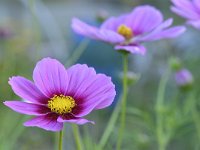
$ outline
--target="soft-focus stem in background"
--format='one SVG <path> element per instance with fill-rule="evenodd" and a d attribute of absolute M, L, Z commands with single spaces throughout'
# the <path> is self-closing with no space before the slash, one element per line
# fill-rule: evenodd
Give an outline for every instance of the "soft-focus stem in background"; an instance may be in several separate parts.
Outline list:
<path fill-rule="evenodd" d="M 59 133 L 59 141 L 58 150 L 62 150 L 62 146 L 63 136 L 63 131 L 62 129 Z"/>
<path fill-rule="evenodd" d="M 70 56 L 70 57 L 67 61 L 65 65 L 67 67 L 71 65 L 72 65 L 77 62 L 77 61 L 81 56 L 88 46 L 90 41 L 89 39 L 83 39 L 80 43 L 77 48 L 73 50 L 73 52 Z"/>
<path fill-rule="evenodd" d="M 197 100 L 195 96 L 195 93 L 194 92 L 190 92 L 188 96 L 187 102 L 188 101 L 193 101 L 193 105 L 191 111 L 192 111 L 192 115 L 196 129 L 197 133 L 196 132 L 198 139 L 199 142 L 200 140 L 200 118 L 199 113 L 197 109 Z M 199 150 L 200 145 L 198 144 L 197 145 Z"/>
<path fill-rule="evenodd" d="M 161 79 L 159 84 L 157 97 L 156 102 L 155 111 L 156 109 L 156 130 L 158 146 L 158 150 L 166 150 L 167 145 L 168 141 L 168 140 L 167 136 L 168 137 L 165 132 L 164 121 L 165 116 L 164 115 L 165 108 L 164 107 L 164 98 L 166 86 L 170 73 L 169 69 L 168 69 Z"/>
<path fill-rule="evenodd" d="M 76 150 L 83 150 L 82 142 L 81 137 L 80 135 L 78 126 L 75 124 L 72 125 L 73 131 L 73 132 L 75 140 L 76 146 Z"/>
<path fill-rule="evenodd" d="M 99 143 L 99 150 L 105 149 L 104 148 L 114 128 L 116 122 L 118 118 L 120 112 L 121 100 L 122 97 L 121 94 L 118 100 L 119 101 L 115 107 L 115 109 L 114 109 L 110 118 L 107 125 L 106 129 L 104 131 Z"/>
<path fill-rule="evenodd" d="M 34 40 L 36 47 L 36 51 L 35 58 L 37 61 L 40 57 L 40 54 L 41 40 L 40 26 L 39 23 L 36 13 L 36 8 L 35 10 L 36 4 L 37 1 L 31 0 L 29 0 L 28 5 L 30 12 L 32 16 L 30 17 L 32 17 L 32 21 L 33 27 L 32 27 L 35 32 L 34 33 L 34 38 L 35 42 Z"/>
<path fill-rule="evenodd" d="M 120 150 L 121 148 L 123 137 L 124 132 L 126 117 L 126 105 L 127 97 L 128 85 L 127 80 L 128 82 L 127 78 L 128 66 L 128 54 L 127 52 L 123 52 L 123 91 L 122 102 L 121 109 L 120 124 L 119 132 L 117 142 L 117 148 L 115 149 Z"/>

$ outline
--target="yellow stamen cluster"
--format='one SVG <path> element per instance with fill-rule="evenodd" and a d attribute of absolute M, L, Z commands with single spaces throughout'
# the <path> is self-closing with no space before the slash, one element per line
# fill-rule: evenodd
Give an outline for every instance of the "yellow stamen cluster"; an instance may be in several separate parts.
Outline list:
<path fill-rule="evenodd" d="M 117 30 L 117 32 L 123 36 L 127 39 L 129 39 L 133 37 L 133 33 L 131 29 L 132 28 L 127 27 L 127 26 L 123 24 L 119 26 Z"/>
<path fill-rule="evenodd" d="M 48 108 L 50 108 L 52 112 L 58 113 L 59 114 L 63 114 L 72 112 L 72 110 L 76 105 L 75 100 L 70 96 L 58 95 L 60 96 L 56 95 L 48 101 Z"/>

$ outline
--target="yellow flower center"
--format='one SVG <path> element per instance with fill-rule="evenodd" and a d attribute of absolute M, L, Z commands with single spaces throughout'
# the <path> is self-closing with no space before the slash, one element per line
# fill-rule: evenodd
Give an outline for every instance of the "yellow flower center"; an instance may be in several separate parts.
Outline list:
<path fill-rule="evenodd" d="M 129 39 L 133 37 L 133 33 L 131 29 L 132 28 L 127 27 L 127 26 L 123 24 L 119 26 L 117 30 L 117 32 L 123 36 L 127 39 Z"/>
<path fill-rule="evenodd" d="M 72 112 L 72 110 L 76 105 L 75 100 L 70 96 L 59 95 L 59 96 L 56 95 L 48 101 L 48 108 L 50 108 L 52 112 L 58 113 L 59 114 L 63 114 Z"/>

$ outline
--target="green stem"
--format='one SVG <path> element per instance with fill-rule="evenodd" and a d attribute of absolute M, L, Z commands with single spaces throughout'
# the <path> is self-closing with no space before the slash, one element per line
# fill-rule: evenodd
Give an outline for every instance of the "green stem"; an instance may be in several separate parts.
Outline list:
<path fill-rule="evenodd" d="M 122 106 L 120 120 L 120 125 L 118 138 L 117 143 L 117 148 L 115 149 L 120 150 L 121 148 L 121 146 L 123 138 L 124 131 L 126 118 L 126 109 L 127 93 L 128 88 L 127 84 L 127 80 L 128 64 L 128 53 L 124 53 L 123 56 L 123 91 L 122 102 Z"/>
<path fill-rule="evenodd" d="M 196 106 L 196 98 L 194 97 L 194 93 L 192 93 L 194 92 L 190 93 L 189 98 L 187 101 L 193 101 L 193 106 L 191 110 L 192 111 L 192 115 L 195 125 L 197 133 L 198 139 L 200 142 L 200 116 L 198 115 L 199 113 Z"/>
<path fill-rule="evenodd" d="M 107 126 L 105 130 L 104 131 L 99 143 L 99 149 L 102 150 L 106 144 L 112 132 L 116 122 L 119 115 L 121 103 L 121 102 L 122 101 L 118 102 L 117 106 L 115 106 L 115 109 L 114 109 L 110 118 Z M 121 99 L 121 95 L 119 99 L 120 101 Z"/>
<path fill-rule="evenodd" d="M 200 141 L 200 121 L 198 113 L 196 106 L 194 106 L 194 108 L 192 110 L 192 114 L 196 129 L 197 133 L 196 133 L 198 137 L 198 141 Z M 196 148 L 197 146 L 197 148 L 198 150 L 200 146 L 198 142 Z"/>
<path fill-rule="evenodd" d="M 74 136 L 77 148 L 77 150 L 83 150 L 82 143 L 80 136 L 79 130 L 77 125 L 73 124 L 75 125 L 72 125 L 73 131 Z"/>
<path fill-rule="evenodd" d="M 164 109 L 164 98 L 166 86 L 167 82 L 169 77 L 170 71 L 168 70 L 161 79 L 159 84 L 157 97 L 155 109 L 156 109 L 156 129 L 158 145 L 159 150 L 166 150 L 167 142 L 169 140 L 165 138 L 167 137 L 165 133 L 163 118 L 164 119 L 163 113 Z"/>
<path fill-rule="evenodd" d="M 36 41 L 34 41 L 36 46 L 35 57 L 35 58 L 37 61 L 40 57 L 41 39 L 40 26 L 38 18 L 36 14 L 35 5 L 36 7 L 36 1 L 34 0 L 29 0 L 28 7 L 29 5 L 30 12 L 32 16 L 31 15 L 32 19 L 32 22 L 33 28 L 35 32 L 34 33 L 34 40 Z"/>
<path fill-rule="evenodd" d="M 62 150 L 62 146 L 63 136 L 63 131 L 62 129 L 59 133 L 59 145 L 58 150 Z"/>

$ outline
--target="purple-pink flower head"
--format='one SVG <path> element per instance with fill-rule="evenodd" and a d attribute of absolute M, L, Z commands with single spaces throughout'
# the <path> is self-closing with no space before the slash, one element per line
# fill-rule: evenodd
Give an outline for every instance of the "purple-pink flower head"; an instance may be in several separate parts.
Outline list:
<path fill-rule="evenodd" d="M 3 39 L 10 39 L 8 38 L 12 37 L 13 33 L 12 32 L 9 28 L 5 27 L 0 27 L 0 40 Z"/>
<path fill-rule="evenodd" d="M 181 16 L 187 20 L 187 24 L 189 24 L 198 29 L 200 29 L 200 0 L 171 0 L 174 5 L 174 6 L 171 7 L 171 10 L 178 15 Z"/>
<path fill-rule="evenodd" d="M 193 83 L 193 77 L 190 71 L 186 69 L 182 69 L 178 71 L 177 71 L 175 75 L 175 79 L 178 86 L 183 89 L 187 89 L 190 88 Z"/>
<path fill-rule="evenodd" d="M 131 13 L 125 14 L 118 17 L 111 17 L 104 21 L 102 25 L 98 28 L 87 24 L 83 22 L 76 18 L 72 19 L 72 27 L 74 31 L 84 36 L 97 40 L 105 41 L 114 45 L 116 50 L 123 50 L 127 51 L 131 53 L 136 53 L 145 54 L 146 48 L 141 43 L 158 40 L 165 38 L 173 38 L 179 35 L 185 31 L 185 27 L 182 26 L 170 27 L 173 21 L 172 17 L 163 22 L 163 17 L 160 11 L 155 8 L 151 6 L 145 5 L 147 6 L 139 6 L 134 9 Z"/>
<path fill-rule="evenodd" d="M 3 103 L 9 107 L 13 110 L 20 113 L 28 115 L 32 115 L 36 116 L 36 117 L 24 123 L 25 126 L 35 126 L 47 130 L 54 131 L 58 131 L 62 130 L 64 122 L 79 124 L 84 124 L 89 122 L 93 123 L 93 121 L 90 121 L 83 118 L 93 110 L 98 109 L 102 109 L 110 105 L 113 101 L 116 94 L 115 87 L 110 78 L 103 74 L 97 74 L 94 69 L 85 65 L 78 64 L 66 69 L 61 63 L 54 59 L 49 58 L 45 58 L 38 62 L 33 72 L 33 78 L 34 82 L 30 81 L 23 77 L 18 76 L 10 78 L 9 83 L 16 94 L 21 97 L 25 101 L 7 101 Z"/>

